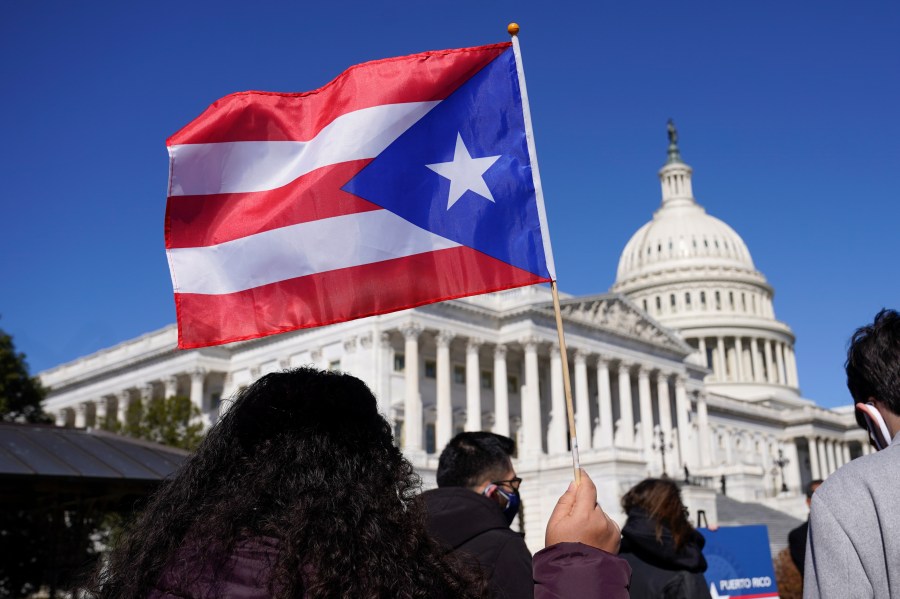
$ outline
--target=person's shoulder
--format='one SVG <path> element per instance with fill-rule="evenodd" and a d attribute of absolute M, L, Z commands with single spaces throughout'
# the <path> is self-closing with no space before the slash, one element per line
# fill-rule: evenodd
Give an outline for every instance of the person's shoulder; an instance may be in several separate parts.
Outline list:
<path fill-rule="evenodd" d="M 893 489 L 900 489 L 900 445 L 893 445 L 881 451 L 857 458 L 846 464 L 830 475 L 826 479 L 813 495 L 813 503 L 822 502 L 832 506 L 842 504 L 849 505 L 855 500 Z"/>

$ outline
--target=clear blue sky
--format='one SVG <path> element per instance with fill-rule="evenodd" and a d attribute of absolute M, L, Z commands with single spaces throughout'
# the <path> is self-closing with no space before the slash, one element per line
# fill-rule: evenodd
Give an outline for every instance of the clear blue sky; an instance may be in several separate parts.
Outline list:
<path fill-rule="evenodd" d="M 656 172 L 665 159 L 667 117 L 677 121 L 683 158 L 694 167 L 694 194 L 710 213 L 730 224 L 747 242 L 756 264 L 776 289 L 775 314 L 794 329 L 803 394 L 828 407 L 848 403 L 841 366 L 849 334 L 883 306 L 900 308 L 900 116 L 900 2 L 581 2 L 464 1 L 318 2 L 247 1 L 55 2 L 8 0 L 0 4 L 0 172 L 2 184 L 0 328 L 10 332 L 36 372 L 175 322 L 172 292 L 164 251 L 163 228 L 167 175 L 165 139 L 226 93 L 251 89 L 289 92 L 316 89 L 356 62 L 415 52 L 504 41 L 506 23 L 518 20 L 560 287 L 575 295 L 605 292 L 614 280 L 619 253 L 633 232 L 651 217 L 660 200 Z"/>

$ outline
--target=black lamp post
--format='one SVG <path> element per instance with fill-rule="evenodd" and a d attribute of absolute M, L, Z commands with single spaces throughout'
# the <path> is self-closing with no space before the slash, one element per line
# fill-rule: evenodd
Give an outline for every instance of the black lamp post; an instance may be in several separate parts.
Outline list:
<path fill-rule="evenodd" d="M 652 446 L 654 450 L 658 450 L 661 454 L 662 472 L 662 477 L 667 477 L 665 455 L 667 449 L 671 450 L 674 446 L 671 442 L 667 444 L 665 440 L 665 433 L 660 426 L 658 430 L 658 440 L 654 442 Z"/>
<path fill-rule="evenodd" d="M 784 467 L 791 461 L 783 455 L 783 452 L 780 448 L 778 451 L 778 458 L 774 460 L 774 464 L 780 469 L 782 482 L 781 487 L 781 492 L 786 493 L 788 490 L 785 480 Z"/>

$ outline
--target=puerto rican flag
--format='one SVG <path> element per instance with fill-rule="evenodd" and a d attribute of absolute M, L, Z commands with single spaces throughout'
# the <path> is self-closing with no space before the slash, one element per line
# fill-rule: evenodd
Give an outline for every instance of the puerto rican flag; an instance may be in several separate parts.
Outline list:
<path fill-rule="evenodd" d="M 193 348 L 249 339 L 399 310 L 433 302 L 556 280 L 520 64 L 510 43 L 432 52 L 355 65 L 318 91 L 293 94 L 257 92 L 234 93 L 214 103 L 203 114 L 167 140 L 170 162 L 165 239 L 175 296 L 180 348 Z"/>

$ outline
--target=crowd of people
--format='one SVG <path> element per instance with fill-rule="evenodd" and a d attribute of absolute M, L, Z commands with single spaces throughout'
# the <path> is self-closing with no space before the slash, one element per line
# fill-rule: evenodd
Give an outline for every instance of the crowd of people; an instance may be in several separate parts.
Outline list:
<path fill-rule="evenodd" d="M 634 486 L 621 500 L 627 519 L 622 531 L 597 502 L 597 487 L 585 471 L 560 497 L 545 530 L 545 548 L 532 557 L 521 535 L 510 528 L 520 507 L 519 479 L 514 468 L 515 442 L 490 432 L 461 432 L 442 450 L 437 471 L 437 488 L 420 494 L 421 482 L 394 442 L 389 424 L 378 412 L 375 398 L 363 382 L 348 374 L 302 368 L 265 376 L 243 391 L 175 478 L 164 484 L 121 538 L 86 590 L 98 597 L 168 599 L 295 597 L 426 598 L 454 597 L 543 598 L 596 597 L 605 599 L 708 598 L 702 537 L 691 525 L 677 485 L 669 479 L 648 479 Z M 809 492 L 811 507 L 808 535 L 791 534 L 792 554 L 806 574 L 804 598 L 900 598 L 900 540 L 892 533 L 900 524 L 893 506 L 900 455 L 893 442 L 900 431 L 900 314 L 885 310 L 853 336 L 847 360 L 848 386 L 857 405 L 859 421 L 886 450 L 849 463 Z"/>

